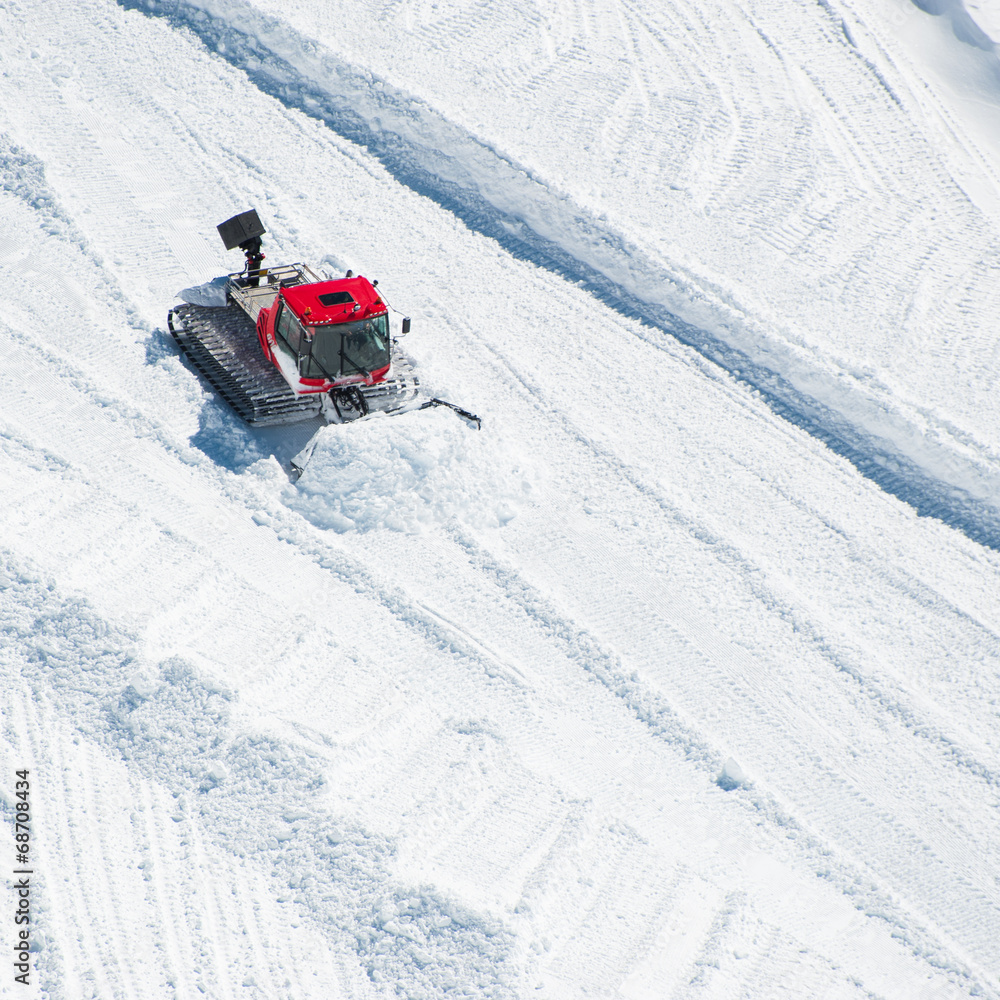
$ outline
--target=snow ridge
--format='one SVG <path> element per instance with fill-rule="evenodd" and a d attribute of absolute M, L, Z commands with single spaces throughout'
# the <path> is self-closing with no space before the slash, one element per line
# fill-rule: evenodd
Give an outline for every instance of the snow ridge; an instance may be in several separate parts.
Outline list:
<path fill-rule="evenodd" d="M 5 133 L 0 132 L 0 189 L 20 199 L 37 212 L 44 229 L 49 234 L 71 239 L 83 248 L 83 239 L 59 205 L 46 182 L 43 163 L 25 150 L 13 143 Z"/>
<path fill-rule="evenodd" d="M 512 254 L 577 283 L 613 309 L 648 326 L 647 340 L 655 346 L 664 332 L 690 346 L 756 393 L 779 415 L 824 442 L 833 451 L 849 460 L 861 473 L 926 516 L 938 518 L 983 545 L 1000 550 L 1000 513 L 993 499 L 1000 494 L 1000 459 L 959 429 L 944 424 L 919 407 L 903 403 L 866 375 L 832 367 L 803 350 L 779 343 L 724 292 L 666 262 L 656 260 L 562 195 L 549 189 L 518 164 L 443 117 L 423 101 L 400 92 L 365 69 L 349 65 L 276 18 L 267 17 L 237 0 L 118 0 L 122 7 L 162 18 L 197 35 L 207 47 L 243 71 L 265 93 L 320 120 L 338 134 L 366 148 L 400 182 L 441 205 L 473 229 L 497 241 Z"/>
<path fill-rule="evenodd" d="M 136 660 L 136 639 L 103 620 L 83 599 L 64 597 L 33 569 L 0 552 L 0 656 L 16 661 L 17 673 L 64 720 L 72 720 L 79 739 L 98 744 L 143 779 L 167 790 L 175 801 L 173 820 L 189 840 L 201 839 L 260 869 L 281 902 L 289 902 L 321 928 L 336 949 L 355 951 L 373 983 L 394 988 L 398 996 L 438 996 L 450 990 L 487 997 L 511 998 L 510 936 L 497 919 L 472 912 L 430 888 L 395 884 L 386 870 L 394 845 L 352 823 L 336 822 L 320 803 L 324 782 L 313 753 L 293 747 L 274 737 L 240 731 L 233 719 L 237 696 L 178 656 L 152 666 Z M 55 927 L 45 913 L 62 909 L 43 883 L 38 971 L 50 997 L 73 996 L 60 950 L 54 943 L 72 941 L 73 933 Z M 163 863 L 154 840 L 133 827 L 150 879 Z M 216 993 L 224 983 L 198 983 L 203 992 Z M 107 818 L 102 810 L 90 819 L 100 828 Z M 167 961 L 164 976 L 184 975 Z M 38 756 L 58 758 L 50 746 Z M 106 968 L 112 971 L 118 963 L 107 955 Z M 34 732 L 34 739 L 46 742 L 45 732 Z"/>
<path fill-rule="evenodd" d="M 971 14 L 962 0 L 912 0 L 915 6 L 931 15 L 946 16 L 951 23 L 954 34 L 960 40 L 988 52 L 997 52 L 997 44 Z"/>

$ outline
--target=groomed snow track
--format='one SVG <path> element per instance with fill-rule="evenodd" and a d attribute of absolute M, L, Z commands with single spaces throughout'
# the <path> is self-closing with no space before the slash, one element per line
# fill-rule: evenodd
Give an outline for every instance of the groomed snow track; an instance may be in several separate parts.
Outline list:
<path fill-rule="evenodd" d="M 656 254 L 635 257 L 643 282 L 612 264 L 632 252 L 624 241 L 598 248 L 601 230 L 534 180 L 558 225 L 519 228 L 484 200 L 515 189 L 455 185 L 455 196 L 484 202 L 473 232 L 437 199 L 402 189 L 407 156 L 420 150 L 419 135 L 383 170 L 397 133 L 372 134 L 368 151 L 275 100 L 191 31 L 104 0 L 17 0 L 0 8 L 9 71 L 0 81 L 7 122 L 0 131 L 1 259 L 19 290 L 0 320 L 0 498 L 7 516 L 0 557 L 0 674 L 12 693 L 0 746 L 0 814 L 12 822 L 14 768 L 31 768 L 40 881 L 33 883 L 32 963 L 43 994 L 55 997 L 210 996 L 226 1000 L 392 1000 L 396 997 L 579 998 L 918 1000 L 1000 999 L 1000 729 L 1000 555 L 906 506 L 856 473 L 821 434 L 844 421 L 858 430 L 856 459 L 874 461 L 873 438 L 898 408 L 866 421 L 842 405 L 817 414 L 813 434 L 772 402 L 792 384 L 827 403 L 778 358 L 752 369 L 685 313 L 705 351 L 623 316 L 657 316 Z M 228 266 L 204 219 L 266 203 L 277 253 L 394 275 L 419 331 L 411 341 L 427 390 L 449 394 L 451 380 L 489 418 L 478 435 L 441 411 L 322 429 L 309 466 L 293 485 L 273 441 L 299 441 L 320 421 L 256 430 L 213 401 L 164 329 L 163 314 L 176 289 Z M 396 50 L 410 58 L 441 36 L 490 69 L 467 33 L 502 8 L 455 2 L 384 9 L 415 24 Z M 625 4 L 555 5 L 581 43 L 566 58 L 593 73 L 582 31 L 605 46 Z M 269 32 L 263 43 L 350 107 L 350 83 L 311 70 L 305 51 Z M 643 172 L 653 146 L 626 132 L 630 111 L 624 100 L 611 137 Z M 489 50 L 523 96 L 522 46 L 503 51 L 489 22 Z M 928 467 L 927 498 L 946 497 L 950 470 Z M 336 0 L 293 0 L 281 13 L 329 11 Z M 785 379 L 766 400 L 748 388 L 771 372 Z M 613 73 L 571 95 L 616 95 Z M 703 23 L 726 42 L 727 21 L 709 4 Z M 942 366 L 942 378 L 967 405 L 978 398 Z M 982 297 L 966 303 L 971 327 L 989 321 Z M 566 115 L 537 123 L 554 134 L 572 132 Z M 210 21 L 240 3 L 205 0 Z M 812 8 L 786 6 L 791 34 Z M 624 65 L 652 74 L 648 48 Z M 841 102 L 867 95 L 848 86 L 830 90 Z M 510 16 L 548 28 L 515 3 Z M 700 5 L 668 5 L 694 21 Z M 643 17 L 668 9 L 644 0 Z"/>

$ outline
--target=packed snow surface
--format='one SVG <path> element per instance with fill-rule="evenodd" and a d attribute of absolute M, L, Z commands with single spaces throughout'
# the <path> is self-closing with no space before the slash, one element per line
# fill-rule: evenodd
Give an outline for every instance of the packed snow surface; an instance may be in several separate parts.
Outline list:
<path fill-rule="evenodd" d="M 1000 19 L 985 0 L 750 2 L 375 0 L 0 0 L 0 264 L 7 288 L 0 314 L 0 711 L 0 810 L 12 830 L 16 768 L 32 775 L 32 989 L 16 985 L 9 951 L 1 992 L 55 998 L 716 998 L 1000 998 L 1000 275 Z M 479 413 L 480 432 L 442 408 L 324 428 L 248 429 L 186 367 L 165 328 L 176 301 L 218 302 L 218 277 L 242 263 L 217 240 L 215 223 L 255 206 L 265 223 L 268 260 L 366 274 L 414 324 L 403 344 L 426 390 Z M 311 461 L 297 480 L 287 463 L 315 434 Z"/>

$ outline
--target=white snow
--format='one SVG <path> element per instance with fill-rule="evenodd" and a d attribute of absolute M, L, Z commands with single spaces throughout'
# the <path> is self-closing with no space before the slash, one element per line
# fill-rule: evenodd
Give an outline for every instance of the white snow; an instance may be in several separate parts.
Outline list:
<path fill-rule="evenodd" d="M 1000 255 L 1000 104 L 996 50 L 964 43 L 951 27 L 963 10 L 993 39 L 996 10 L 976 1 L 935 16 L 901 0 L 573 3 L 566 0 L 259 3 L 255 0 L 5 0 L 0 7 L 0 266 L 7 290 L 0 316 L 0 651 L 0 809 L 10 830 L 17 767 L 32 773 L 32 995 L 55 998 L 608 997 L 1000 997 L 1000 419 L 996 390 Z M 218 221 L 252 206 L 262 215 L 268 264 L 300 260 L 330 273 L 365 272 L 414 323 L 405 345 L 427 390 L 479 413 L 481 432 L 441 408 L 320 429 L 306 473 L 292 483 L 287 464 L 317 427 L 251 431 L 186 368 L 166 331 L 166 309 L 239 266 L 213 232 Z"/>
<path fill-rule="evenodd" d="M 380 413 L 345 432 L 339 424 L 322 429 L 302 478 L 285 490 L 286 504 L 320 527 L 341 531 L 368 531 L 383 528 L 410 533 L 445 528 L 453 521 L 469 527 L 499 527 L 509 522 L 532 492 L 540 474 L 520 461 L 512 442 L 506 441 L 501 427 L 487 427 L 485 434 L 469 434 L 468 425 L 441 407 L 430 411 L 416 411 L 392 417 Z"/>

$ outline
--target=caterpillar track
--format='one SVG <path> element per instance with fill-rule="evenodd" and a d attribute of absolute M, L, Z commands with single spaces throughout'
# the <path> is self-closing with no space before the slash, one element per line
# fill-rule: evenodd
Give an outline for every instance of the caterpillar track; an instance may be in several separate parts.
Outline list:
<path fill-rule="evenodd" d="M 318 397 L 296 395 L 277 369 L 261 355 L 253 322 L 236 304 L 221 309 L 185 304 L 171 310 L 168 316 L 168 326 L 171 334 L 193 366 L 211 386 L 247 423 L 262 426 L 292 423 L 318 416 L 321 407 Z"/>

